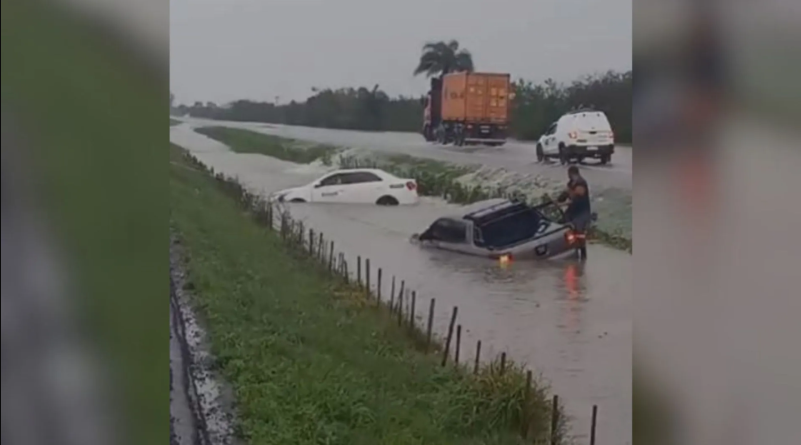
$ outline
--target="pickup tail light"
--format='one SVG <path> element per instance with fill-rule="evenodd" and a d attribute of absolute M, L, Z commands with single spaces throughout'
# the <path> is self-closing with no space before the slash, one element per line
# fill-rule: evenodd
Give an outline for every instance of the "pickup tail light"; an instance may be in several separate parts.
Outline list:
<path fill-rule="evenodd" d="M 413 191 L 416 190 L 417 186 L 417 184 L 413 181 L 408 181 L 407 183 L 406 181 L 406 186 L 409 191 Z"/>
<path fill-rule="evenodd" d="M 570 139 L 576 139 L 577 137 L 577 133 L 575 132 L 569 132 L 568 136 L 569 136 Z"/>
<path fill-rule="evenodd" d="M 586 239 L 586 235 L 583 233 L 576 232 L 572 230 L 568 230 L 565 234 L 565 238 L 569 245 L 570 244 L 574 244 L 578 242 L 583 241 Z"/>

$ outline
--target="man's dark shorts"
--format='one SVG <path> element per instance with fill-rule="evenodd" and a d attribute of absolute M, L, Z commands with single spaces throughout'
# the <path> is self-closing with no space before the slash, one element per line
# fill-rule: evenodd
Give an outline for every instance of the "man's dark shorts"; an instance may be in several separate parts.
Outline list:
<path fill-rule="evenodd" d="M 592 215 L 590 212 L 587 212 L 576 215 L 575 217 L 567 216 L 567 220 L 572 223 L 577 231 L 584 232 L 588 229 L 590 224 L 592 220 Z"/>

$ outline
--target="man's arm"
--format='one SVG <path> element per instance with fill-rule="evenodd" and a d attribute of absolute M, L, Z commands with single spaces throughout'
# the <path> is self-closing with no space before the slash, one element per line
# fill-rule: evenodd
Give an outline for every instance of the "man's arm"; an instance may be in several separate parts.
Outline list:
<path fill-rule="evenodd" d="M 586 193 L 586 189 L 584 186 L 578 185 L 572 190 L 568 192 L 571 198 L 578 196 L 584 196 Z"/>

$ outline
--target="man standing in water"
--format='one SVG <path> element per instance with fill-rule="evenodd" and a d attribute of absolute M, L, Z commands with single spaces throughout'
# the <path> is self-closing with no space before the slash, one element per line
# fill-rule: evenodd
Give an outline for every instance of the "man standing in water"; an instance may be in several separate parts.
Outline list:
<path fill-rule="evenodd" d="M 582 241 L 592 217 L 588 182 L 581 175 L 577 166 L 571 165 L 568 169 L 568 176 L 569 180 L 565 191 L 556 199 L 560 203 L 568 203 L 565 212 L 565 222 L 569 222 L 573 224 Z M 579 253 L 582 258 L 586 258 L 586 247 L 582 244 L 579 249 Z"/>

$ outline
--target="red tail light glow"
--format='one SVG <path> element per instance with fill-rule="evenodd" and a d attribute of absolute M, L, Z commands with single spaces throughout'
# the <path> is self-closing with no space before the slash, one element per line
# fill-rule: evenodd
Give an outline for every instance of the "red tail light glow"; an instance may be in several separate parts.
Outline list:
<path fill-rule="evenodd" d="M 570 244 L 574 244 L 574 243 L 582 241 L 586 239 L 586 234 L 582 233 L 575 232 L 571 230 L 565 233 L 565 238 L 569 245 Z"/>
<path fill-rule="evenodd" d="M 407 189 L 411 191 L 412 191 L 416 190 L 417 186 L 417 184 L 413 181 L 408 181 L 406 184 Z"/>

